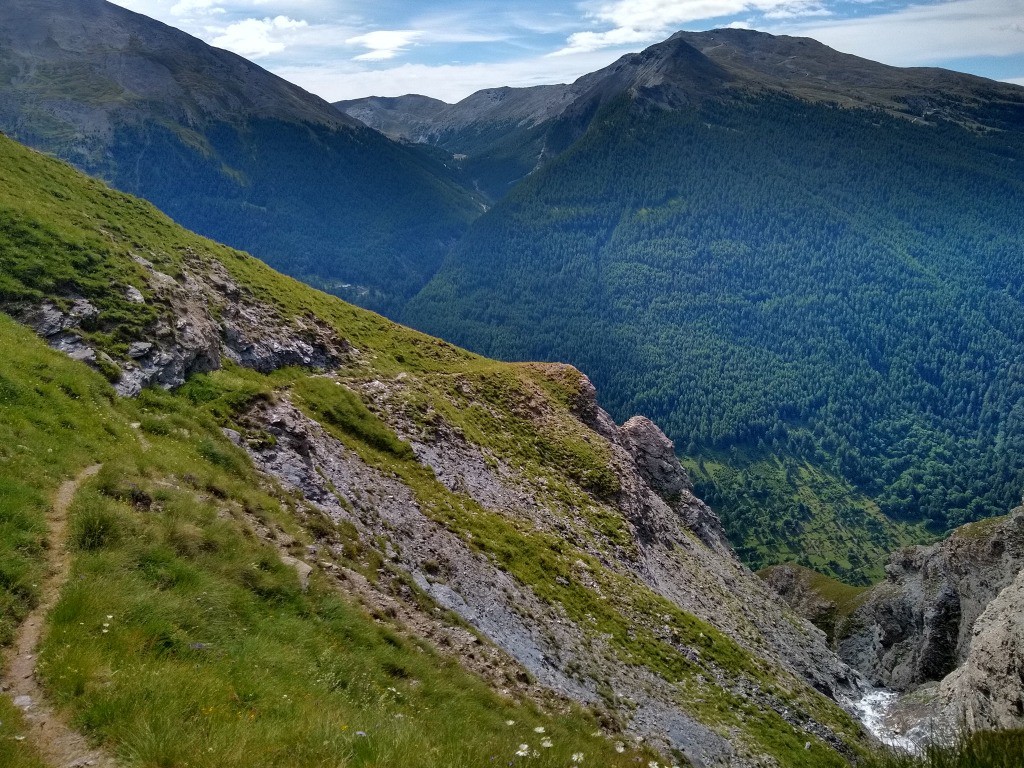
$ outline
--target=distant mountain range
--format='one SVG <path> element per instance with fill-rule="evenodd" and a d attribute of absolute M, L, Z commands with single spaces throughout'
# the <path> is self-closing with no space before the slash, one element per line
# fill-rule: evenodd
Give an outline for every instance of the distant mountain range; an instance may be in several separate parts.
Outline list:
<path fill-rule="evenodd" d="M 446 250 L 481 210 L 479 203 L 452 181 L 450 172 L 430 156 L 401 147 L 342 114 L 323 101 L 234 54 L 207 45 L 185 33 L 102 0 L 8 0 L 0 5 L 0 130 L 35 147 L 57 154 L 122 189 L 148 198 L 186 226 L 252 252 L 277 267 L 341 295 L 381 309 L 397 306 L 430 278 Z"/>
<path fill-rule="evenodd" d="M 459 155 L 466 174 L 493 199 L 501 198 L 522 178 L 567 147 L 584 131 L 600 106 L 622 94 L 671 111 L 724 95 L 786 94 L 809 102 L 875 110 L 923 122 L 950 121 L 972 128 L 1020 130 L 1022 99 L 1020 87 L 937 68 L 897 68 L 841 53 L 810 39 L 771 35 L 747 30 L 724 29 L 698 33 L 680 32 L 640 53 L 627 55 L 610 66 L 567 85 L 485 89 L 453 105 L 417 94 L 391 98 L 369 97 L 334 103 L 338 109 L 396 140 L 433 145 Z"/>

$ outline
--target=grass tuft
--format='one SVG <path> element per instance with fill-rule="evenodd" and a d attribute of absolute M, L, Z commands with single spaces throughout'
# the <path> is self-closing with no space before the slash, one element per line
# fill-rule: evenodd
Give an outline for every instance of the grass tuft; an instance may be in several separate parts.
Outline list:
<path fill-rule="evenodd" d="M 911 755 L 896 750 L 886 751 L 864 762 L 864 768 L 1020 768 L 1024 763 L 1024 729 L 1001 731 L 982 731 L 962 736 L 953 745 L 928 747 L 922 755 Z"/>

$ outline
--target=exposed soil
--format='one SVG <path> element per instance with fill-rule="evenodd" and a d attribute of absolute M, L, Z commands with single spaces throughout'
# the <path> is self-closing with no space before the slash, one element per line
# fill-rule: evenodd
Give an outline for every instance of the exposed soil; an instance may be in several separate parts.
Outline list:
<path fill-rule="evenodd" d="M 101 465 L 94 465 L 82 471 L 77 477 L 62 484 L 55 495 L 48 517 L 51 544 L 46 550 L 48 574 L 42 587 L 40 602 L 20 626 L 13 644 L 6 654 L 1 687 L 23 713 L 31 741 L 45 761 L 56 768 L 80 768 L 88 765 L 103 768 L 115 768 L 116 763 L 108 754 L 90 744 L 86 737 L 71 728 L 46 702 L 43 690 L 36 677 L 36 659 L 47 616 L 55 605 L 70 573 L 71 557 L 65 545 L 68 510 L 80 485 L 99 471 Z"/>

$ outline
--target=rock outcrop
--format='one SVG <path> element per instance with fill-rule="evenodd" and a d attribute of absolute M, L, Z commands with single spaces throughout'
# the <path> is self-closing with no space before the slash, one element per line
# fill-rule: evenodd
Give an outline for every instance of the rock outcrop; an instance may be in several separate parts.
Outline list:
<path fill-rule="evenodd" d="M 1024 723 L 1024 570 L 989 603 L 974 625 L 966 661 L 943 681 L 940 687 L 940 696 L 946 711 L 947 720 L 956 724 L 962 723 L 972 730 L 1000 728 L 1021 728 Z"/>
<path fill-rule="evenodd" d="M 923 682 L 940 680 L 967 660 L 975 633 L 975 623 L 1000 591 L 1010 585 L 1024 566 L 1024 507 L 1005 518 L 984 521 L 959 528 L 949 538 L 932 546 L 907 548 L 894 554 L 886 568 L 887 579 L 872 590 L 862 606 L 852 616 L 848 631 L 839 643 L 839 656 L 878 685 L 906 691 Z"/>
<path fill-rule="evenodd" d="M 182 385 L 189 375 L 217 370 L 223 358 L 265 374 L 284 366 L 300 366 L 323 370 L 335 368 L 350 358 L 351 347 L 313 317 L 285 317 L 235 284 L 221 264 L 213 260 L 200 263 L 195 255 L 187 259 L 177 278 L 156 270 L 151 262 L 136 255 L 135 260 L 142 268 L 152 300 L 158 307 L 158 319 L 136 340 L 129 344 L 127 354 L 118 360 L 90 345 L 84 333 L 101 313 L 84 298 L 71 297 L 69 309 L 62 310 L 51 300 L 10 310 L 54 347 L 79 360 L 101 367 L 114 379 L 115 389 L 123 396 L 135 396 L 148 384 L 171 388 Z M 146 300 L 139 288 L 129 285 L 131 303 L 144 304 Z"/>
<path fill-rule="evenodd" d="M 693 487 L 687 474 L 677 458 L 673 443 L 655 423 L 643 416 L 634 416 L 623 425 L 618 435 L 618 441 L 632 456 L 637 470 L 649 487 L 678 514 L 685 527 L 694 533 L 708 547 L 730 557 L 734 555 L 719 517 L 705 504 L 692 493 Z"/>

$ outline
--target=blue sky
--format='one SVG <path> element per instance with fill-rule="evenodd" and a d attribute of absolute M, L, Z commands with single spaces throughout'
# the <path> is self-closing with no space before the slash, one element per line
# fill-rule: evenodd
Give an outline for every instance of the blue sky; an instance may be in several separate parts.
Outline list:
<path fill-rule="evenodd" d="M 628 51 L 640 50 L 680 29 L 701 30 L 727 26 L 751 27 L 772 33 L 810 36 L 842 51 L 899 66 L 943 66 L 1024 85 L 1024 0 L 761 0 L 475 0 L 127 0 L 113 0 L 120 5 L 164 21 L 217 46 L 232 50 L 330 101 L 361 96 L 421 93 L 453 102 L 484 87 L 565 82 L 606 65 Z"/>

